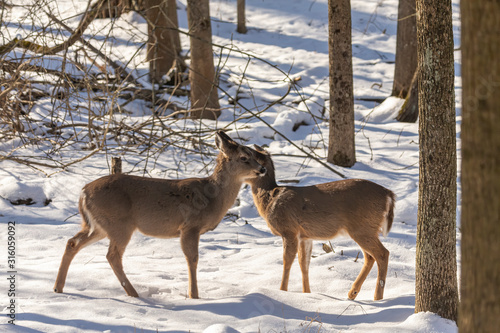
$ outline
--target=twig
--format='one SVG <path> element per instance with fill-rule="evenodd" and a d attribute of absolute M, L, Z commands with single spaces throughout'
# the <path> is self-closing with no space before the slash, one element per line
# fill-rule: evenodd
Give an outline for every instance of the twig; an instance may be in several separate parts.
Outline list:
<path fill-rule="evenodd" d="M 51 168 L 58 168 L 58 166 L 48 164 L 40 162 L 28 160 L 24 160 L 16 157 L 0 155 L 0 161 L 5 160 L 9 160 L 18 163 L 30 166 L 31 165 L 36 165 Z"/>
<path fill-rule="evenodd" d="M 140 83 L 132 77 L 131 73 L 125 68 L 121 66 L 104 54 L 90 43 L 83 39 L 81 35 L 78 36 L 78 40 L 92 51 L 102 58 L 118 73 L 124 73 L 126 74 L 124 78 L 125 80 L 133 83 L 136 85 L 140 85 Z M 73 35 L 76 33 L 73 30 L 63 22 L 47 11 L 46 13 L 49 17 Z"/>
<path fill-rule="evenodd" d="M 0 54 L 4 54 L 12 50 L 13 48 L 18 47 L 29 50 L 36 53 L 40 53 L 44 55 L 52 55 L 68 49 L 72 45 L 78 40 L 80 39 L 86 29 L 93 20 L 106 0 L 99 0 L 96 4 L 90 7 L 90 1 L 88 6 L 89 8 L 85 13 L 77 28 L 67 40 L 62 43 L 52 47 L 45 46 L 23 39 L 15 38 L 7 44 L 0 46 Z M 48 12 L 47 15 L 51 15 Z"/>

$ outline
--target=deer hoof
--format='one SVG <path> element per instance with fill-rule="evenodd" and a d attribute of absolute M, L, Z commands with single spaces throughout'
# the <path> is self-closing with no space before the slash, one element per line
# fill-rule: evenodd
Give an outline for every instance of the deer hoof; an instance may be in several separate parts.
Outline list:
<path fill-rule="evenodd" d="M 353 290 L 349 291 L 348 296 L 348 297 L 350 300 L 354 300 L 357 296 L 358 295 L 358 291 L 351 291 Z"/>

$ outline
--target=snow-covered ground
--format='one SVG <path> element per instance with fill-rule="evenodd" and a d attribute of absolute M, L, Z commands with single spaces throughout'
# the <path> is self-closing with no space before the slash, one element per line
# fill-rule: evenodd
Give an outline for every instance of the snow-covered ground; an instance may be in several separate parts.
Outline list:
<path fill-rule="evenodd" d="M 348 238 L 337 238 L 331 241 L 335 252 L 325 253 L 320 242 L 315 242 L 310 268 L 312 294 L 301 294 L 301 275 L 297 262 L 292 268 L 288 293 L 279 290 L 282 268 L 282 239 L 272 235 L 255 208 L 248 185 L 243 187 L 229 217 L 223 220 L 215 230 L 201 236 L 198 281 L 201 299 L 187 299 L 187 267 L 178 239 L 161 240 L 135 233 L 124 255 L 125 271 L 141 297 L 127 297 L 106 260 L 107 239 L 80 251 L 70 267 L 64 294 L 51 291 L 67 240 L 79 231 L 78 196 L 84 184 L 109 173 L 108 163 L 111 156 L 101 151 L 63 170 L 32 167 L 6 160 L 0 162 L 1 281 L 0 286 L 2 316 L 0 331 L 13 332 L 369 332 L 457 332 L 456 324 L 430 313 L 414 314 L 415 253 L 418 185 L 418 124 L 397 123 L 394 118 L 401 100 L 390 98 L 380 105 L 365 99 L 387 97 L 391 93 L 396 38 L 397 0 L 352 0 L 354 82 L 356 130 L 356 165 L 349 169 L 332 167 L 347 177 L 370 179 L 394 191 L 398 197 L 392 231 L 382 241 L 391 253 L 384 300 L 373 301 L 377 268 L 372 269 L 356 301 L 347 300 L 347 293 L 364 262 L 358 246 Z M 242 143 L 265 145 L 273 155 L 279 182 L 296 182 L 301 186 L 341 179 L 337 174 L 310 158 L 291 143 L 325 159 L 328 134 L 328 93 L 327 0 L 246 0 L 248 34 L 236 34 L 236 0 L 211 1 L 213 43 L 229 47 L 223 51 L 213 48 L 224 64 L 221 73 L 221 106 L 225 109 L 217 122 L 205 121 L 201 124 L 183 119 L 171 125 L 192 128 L 228 129 L 231 136 Z M 215 163 L 194 153 L 183 154 L 168 147 L 151 162 L 137 151 L 121 151 L 124 171 L 143 176 L 145 167 L 150 176 L 165 178 L 205 176 Z M 138 14 L 128 13 L 115 22 L 113 43 L 105 44 L 117 60 L 129 59 L 145 39 L 147 27 Z M 16 327 L 7 323 L 9 312 L 7 250 L 8 222 L 15 222 L 15 277 Z M 3 155 L 45 158 L 48 142 L 24 146 L 20 139 L 0 142 Z M 127 106 L 128 115 L 115 115 L 131 125 L 151 118 L 143 104 L 135 102 Z M 60 150 L 53 159 L 74 160 L 89 155 L 86 144 L 76 142 Z M 38 101 L 29 116 L 45 123 L 56 101 L 46 98 Z M 81 13 L 87 1 L 57 1 L 61 13 Z M 456 53 L 457 139 L 460 134 L 460 87 L 459 52 Z M 24 13 L 15 7 L 6 19 L 12 20 L 8 30 L 11 37 L 24 33 L 15 23 Z M 111 21 L 99 19 L 88 34 L 105 35 Z M 238 95 L 242 105 L 260 116 L 262 120 L 247 117 L 250 113 L 229 103 L 228 96 Z M 130 66 L 137 66 L 136 76 L 148 70 L 142 52 Z M 181 29 L 187 29 L 185 0 L 178 2 Z M 260 113 L 270 103 L 285 95 L 290 79 L 297 82 L 282 102 Z M 459 28 L 458 1 L 454 1 L 454 26 L 457 46 Z M 71 114 L 74 122 L 88 122 L 86 112 Z M 31 205 L 12 205 L 11 201 L 29 198 L 37 203 Z M 41 125 L 32 131 L 42 136 L 47 129 Z M 56 56 L 45 60 L 50 67 L 58 62 Z M 79 16 L 68 21 L 74 28 L 78 24 Z M 182 35 L 183 49 L 188 50 L 188 39 Z M 274 132 L 264 121 L 287 137 L 289 141 Z M 249 58 L 237 51 L 247 52 L 260 59 Z M 62 124 L 68 121 L 62 114 L 56 121 Z M 75 102 L 85 103 L 86 92 Z M 61 132 L 69 138 L 73 128 Z"/>

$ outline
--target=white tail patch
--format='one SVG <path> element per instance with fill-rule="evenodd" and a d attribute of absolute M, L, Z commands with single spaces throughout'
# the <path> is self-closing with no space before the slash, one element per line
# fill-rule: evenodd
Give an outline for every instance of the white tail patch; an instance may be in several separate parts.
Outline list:
<path fill-rule="evenodd" d="M 89 225 L 90 229 L 89 231 L 89 235 L 92 235 L 96 228 L 96 224 L 90 212 L 87 208 L 87 196 L 85 192 L 85 188 L 83 188 L 81 192 L 81 206 L 82 212 L 80 212 L 84 215 L 84 219 Z"/>
<path fill-rule="evenodd" d="M 385 237 L 388 235 L 389 229 L 389 222 L 388 218 L 389 212 L 391 209 L 393 205 L 393 200 L 389 195 L 387 198 L 386 210 L 384 214 L 384 220 L 381 226 L 381 232 L 384 237 Z"/>

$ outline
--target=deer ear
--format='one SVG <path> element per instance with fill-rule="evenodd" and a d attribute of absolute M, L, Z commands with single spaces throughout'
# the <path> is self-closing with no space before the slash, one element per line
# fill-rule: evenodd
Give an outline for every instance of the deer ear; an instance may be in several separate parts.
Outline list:
<path fill-rule="evenodd" d="M 254 144 L 254 149 L 260 153 L 264 154 L 265 155 L 270 155 L 268 151 L 265 150 L 265 149 L 258 145 Z"/>
<path fill-rule="evenodd" d="M 238 146 L 238 144 L 233 140 L 225 133 L 222 131 L 217 131 L 215 141 L 217 147 L 223 154 L 227 156 L 230 152 L 235 150 Z"/>

